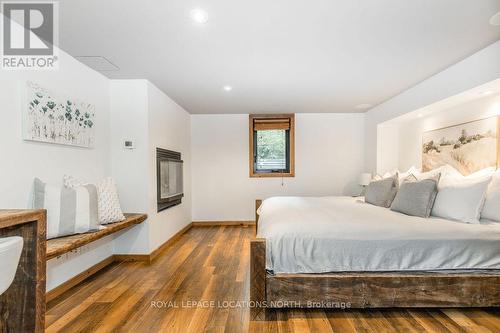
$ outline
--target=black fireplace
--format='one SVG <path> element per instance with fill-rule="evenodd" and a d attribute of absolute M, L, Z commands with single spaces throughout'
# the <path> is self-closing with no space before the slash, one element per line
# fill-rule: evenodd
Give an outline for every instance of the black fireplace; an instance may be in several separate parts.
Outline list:
<path fill-rule="evenodd" d="M 157 163 L 157 211 L 159 212 L 174 206 L 181 204 L 183 195 L 183 162 L 181 158 L 181 153 L 173 151 L 158 148 L 156 149 Z"/>

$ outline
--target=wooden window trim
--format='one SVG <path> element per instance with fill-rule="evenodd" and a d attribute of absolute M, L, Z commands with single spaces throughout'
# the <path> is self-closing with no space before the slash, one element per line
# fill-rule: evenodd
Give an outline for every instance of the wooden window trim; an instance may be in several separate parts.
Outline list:
<path fill-rule="evenodd" d="M 253 115 L 249 115 L 249 176 L 252 178 L 262 178 L 285 177 L 295 177 L 295 114 L 255 114 Z M 289 140 L 290 140 L 289 164 L 290 164 L 289 172 L 285 173 L 279 173 L 275 172 L 271 173 L 261 173 L 263 172 L 256 173 L 254 169 L 254 158 L 253 154 L 254 148 L 254 120 L 261 120 L 272 123 L 277 121 L 279 119 L 288 119 L 289 123 L 290 136 Z"/>

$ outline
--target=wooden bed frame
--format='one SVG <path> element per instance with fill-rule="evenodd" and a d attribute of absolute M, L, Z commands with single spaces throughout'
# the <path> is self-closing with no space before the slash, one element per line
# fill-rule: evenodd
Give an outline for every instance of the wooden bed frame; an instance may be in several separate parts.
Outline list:
<path fill-rule="evenodd" d="M 322 274 L 271 274 L 266 271 L 266 240 L 262 238 L 254 238 L 250 244 L 250 288 L 251 316 L 252 320 L 266 320 L 266 309 L 273 308 L 383 308 L 406 307 L 418 308 L 435 307 L 500 307 L 500 270 L 490 270 L 463 272 L 349 272 Z M 260 206 L 262 200 L 256 200 L 256 209 Z M 258 215 L 256 210 L 256 231 L 258 227 Z"/>

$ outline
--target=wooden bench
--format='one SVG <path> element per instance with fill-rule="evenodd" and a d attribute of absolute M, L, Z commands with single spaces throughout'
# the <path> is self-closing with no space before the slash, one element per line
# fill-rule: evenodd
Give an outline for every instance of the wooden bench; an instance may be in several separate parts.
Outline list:
<path fill-rule="evenodd" d="M 106 228 L 95 232 L 68 236 L 49 240 L 47 242 L 46 261 L 60 256 L 104 237 L 141 223 L 147 219 L 147 214 L 124 214 L 126 219 L 123 221 L 106 225 Z M 116 261 L 116 255 L 111 255 L 111 256 L 84 271 L 50 291 L 46 295 L 46 302 L 50 301 L 83 281 L 97 272 Z"/>
<path fill-rule="evenodd" d="M 46 261 L 55 258 L 78 248 L 131 226 L 139 224 L 143 222 L 147 219 L 147 214 L 124 214 L 126 218 L 124 221 L 114 223 L 106 225 L 106 228 L 95 232 L 74 235 L 58 238 L 47 240 L 47 246 Z"/>

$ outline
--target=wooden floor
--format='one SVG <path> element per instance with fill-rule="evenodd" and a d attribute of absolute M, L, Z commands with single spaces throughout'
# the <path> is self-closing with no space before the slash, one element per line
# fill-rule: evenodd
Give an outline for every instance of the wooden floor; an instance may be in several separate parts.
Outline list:
<path fill-rule="evenodd" d="M 49 303 L 46 324 L 47 332 L 178 332 L 375 332 L 500 332 L 500 309 L 389 310 L 283 310 L 272 312 L 271 320 L 264 322 L 249 322 L 249 310 L 243 305 L 249 298 L 249 242 L 254 232 L 252 227 L 196 227 L 192 229 L 163 253 L 150 265 L 135 262 L 125 263 L 116 263 Z M 200 305 L 201 300 L 207 301 Z"/>

